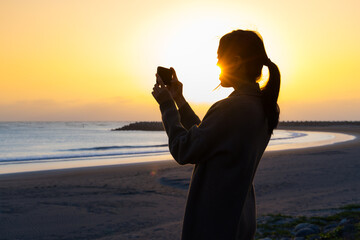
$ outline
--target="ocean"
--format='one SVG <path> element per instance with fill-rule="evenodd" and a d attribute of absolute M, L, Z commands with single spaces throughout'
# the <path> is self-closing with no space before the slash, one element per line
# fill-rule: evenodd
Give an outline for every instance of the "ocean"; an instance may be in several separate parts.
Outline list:
<path fill-rule="evenodd" d="M 168 148 L 166 132 L 162 131 L 110 131 L 113 129 L 121 127 L 130 122 L 0 122 L 0 174 L 8 173 L 32 171 L 80 167 L 135 163 L 139 162 L 171 159 Z M 275 130 L 273 135 L 269 144 L 268 151 L 272 148 L 278 150 L 287 149 L 290 145 L 314 142 L 321 142 L 330 140 L 335 138 L 333 134 L 329 133 L 317 133 L 279 130 Z"/>

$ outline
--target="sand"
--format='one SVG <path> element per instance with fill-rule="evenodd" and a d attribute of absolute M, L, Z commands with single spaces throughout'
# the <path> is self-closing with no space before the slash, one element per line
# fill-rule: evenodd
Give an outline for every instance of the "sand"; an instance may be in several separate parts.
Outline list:
<path fill-rule="evenodd" d="M 192 171 L 192 166 L 179 166 L 173 161 L 157 162 L 128 165 L 47 171 L 41 172 L 0 175 L 0 239 L 159 239 L 179 239 L 189 179 Z M 255 180 L 258 216 L 271 213 L 279 213 L 293 215 L 322 215 L 331 214 L 335 208 L 348 204 L 360 203 L 360 127 L 333 126 L 331 127 L 288 127 L 288 129 L 326 131 L 352 134 L 359 137 L 353 141 L 326 146 L 303 149 L 270 152 L 266 152 L 260 163 Z"/>

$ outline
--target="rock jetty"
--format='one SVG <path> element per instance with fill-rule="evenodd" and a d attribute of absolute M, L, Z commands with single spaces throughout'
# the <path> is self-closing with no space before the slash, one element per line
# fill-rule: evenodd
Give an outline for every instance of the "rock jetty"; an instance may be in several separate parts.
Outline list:
<path fill-rule="evenodd" d="M 113 131 L 120 131 L 131 130 L 150 131 L 164 131 L 164 128 L 162 122 L 148 122 L 142 121 L 144 122 L 139 122 L 131 123 L 122 127 L 114 129 L 111 130 Z"/>

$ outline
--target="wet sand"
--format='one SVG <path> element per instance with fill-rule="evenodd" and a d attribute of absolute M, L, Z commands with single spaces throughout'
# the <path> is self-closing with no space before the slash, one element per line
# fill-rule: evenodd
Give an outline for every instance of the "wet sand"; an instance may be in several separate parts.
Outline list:
<path fill-rule="evenodd" d="M 179 166 L 173 161 L 159 162 L 117 166 L 112 166 L 27 173 L 0 175 L 0 239 L 164 239 L 179 239 L 188 185 L 193 166 Z M 258 216 L 270 213 L 279 213 L 293 215 L 324 215 L 333 213 L 333 209 L 347 204 L 360 203 L 360 127 L 332 126 L 330 127 L 289 127 L 285 129 L 335 132 L 352 134 L 359 137 L 353 141 L 326 146 L 303 149 L 270 152 L 266 152 L 260 163 L 255 180 Z"/>

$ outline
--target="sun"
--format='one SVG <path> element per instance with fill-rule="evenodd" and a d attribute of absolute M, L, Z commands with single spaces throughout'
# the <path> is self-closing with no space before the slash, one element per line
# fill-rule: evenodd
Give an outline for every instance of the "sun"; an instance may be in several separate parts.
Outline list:
<path fill-rule="evenodd" d="M 228 96 L 230 90 L 213 91 L 220 83 L 219 79 L 220 69 L 217 65 L 217 50 L 220 38 L 225 34 L 231 30 L 224 24 L 219 23 L 218 20 L 204 19 L 200 20 L 193 20 L 188 22 L 184 22 L 176 28 L 176 33 L 172 34 L 167 40 L 166 44 L 161 51 L 164 56 L 163 61 L 167 63 L 176 70 L 179 80 L 183 83 L 184 95 L 189 101 L 199 103 L 210 103 Z"/>

